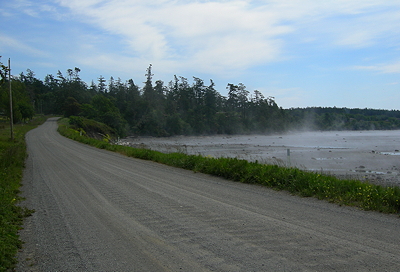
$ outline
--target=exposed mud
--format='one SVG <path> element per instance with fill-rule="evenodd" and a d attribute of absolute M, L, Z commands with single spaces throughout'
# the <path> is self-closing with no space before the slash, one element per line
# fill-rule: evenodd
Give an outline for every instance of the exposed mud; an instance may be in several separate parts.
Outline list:
<path fill-rule="evenodd" d="M 334 175 L 343 178 L 354 178 L 362 180 L 367 180 L 376 184 L 392 186 L 400 186 L 400 131 L 346 131 L 324 132 L 306 132 L 277 135 L 201 136 L 195 137 L 186 137 L 182 136 L 163 138 L 145 137 L 137 138 L 131 137 L 121 140 L 120 144 L 147 148 L 163 152 L 182 152 L 188 154 L 199 154 L 204 156 L 221 157 L 234 157 L 269 164 L 276 164 L 295 167 L 306 170 L 321 172 Z"/>

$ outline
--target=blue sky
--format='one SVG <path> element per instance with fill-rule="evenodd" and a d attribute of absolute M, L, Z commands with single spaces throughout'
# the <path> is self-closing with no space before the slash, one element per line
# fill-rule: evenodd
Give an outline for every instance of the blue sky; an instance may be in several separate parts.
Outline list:
<path fill-rule="evenodd" d="M 201 78 L 208 84 L 211 78 L 216 84 L 216 89 L 225 96 L 227 83 L 243 83 L 249 91 L 260 90 L 266 97 L 273 96 L 278 105 L 284 108 L 312 106 L 389 109 L 400 109 L 400 1 L 396 0 L 266 0 L 262 1 L 240 0 L 201 0 L 197 1 L 183 0 L 25 0 L 0 0 L 0 54 L 4 63 L 11 59 L 12 74 L 18 74 L 30 68 L 42 81 L 47 74 L 56 75 L 58 70 L 65 74 L 67 69 L 81 68 L 81 78 L 88 83 L 102 76 L 108 80 L 111 76 L 125 81 L 132 78 L 140 87 L 145 80 L 144 75 L 149 64 L 153 65 L 154 80 L 163 80 L 166 84 L 176 75 L 186 77 L 191 82 L 193 76 Z"/>

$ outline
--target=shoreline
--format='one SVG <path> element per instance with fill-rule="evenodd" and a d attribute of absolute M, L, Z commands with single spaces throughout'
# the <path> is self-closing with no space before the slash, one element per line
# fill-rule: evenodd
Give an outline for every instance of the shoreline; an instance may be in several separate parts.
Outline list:
<path fill-rule="evenodd" d="M 166 153 L 179 152 L 191 155 L 197 155 L 217 157 L 233 157 L 268 164 L 276 164 L 282 166 L 296 167 L 303 170 L 319 172 L 332 175 L 341 178 L 351 178 L 386 186 L 400 186 L 400 131 L 351 131 L 317 132 L 303 132 L 286 134 L 266 135 L 225 135 L 203 136 L 180 136 L 156 138 L 152 137 L 142 137 L 121 139 L 117 144 L 126 145 L 138 148 L 145 148 Z"/>

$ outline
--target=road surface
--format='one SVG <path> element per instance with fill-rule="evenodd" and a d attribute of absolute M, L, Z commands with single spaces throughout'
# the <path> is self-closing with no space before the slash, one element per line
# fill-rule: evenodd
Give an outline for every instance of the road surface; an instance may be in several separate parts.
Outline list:
<path fill-rule="evenodd" d="M 170 167 L 156 163 L 129 158 L 74 142 L 61 136 L 56 132 L 57 124 L 55 119 L 49 119 L 46 123 L 27 134 L 28 156 L 22 191 L 27 200 L 24 204 L 37 211 L 26 221 L 20 237 L 26 242 L 18 257 L 20 261 L 17 271 L 280 271 L 400 271 L 400 220 L 398 216 L 361 211 L 353 208 L 343 207 L 309 198 L 301 198 L 262 187 L 232 182 L 202 174 Z"/>

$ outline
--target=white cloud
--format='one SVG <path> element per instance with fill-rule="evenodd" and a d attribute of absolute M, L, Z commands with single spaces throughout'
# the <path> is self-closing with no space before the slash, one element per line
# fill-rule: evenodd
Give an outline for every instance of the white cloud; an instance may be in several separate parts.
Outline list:
<path fill-rule="evenodd" d="M 400 2 L 392 0 L 328 0 L 324 1 L 304 0 L 273 0 L 267 1 L 235 0 L 231 1 L 225 0 L 204 1 L 160 0 L 153 1 L 135 0 L 58 0 L 62 6 L 69 8 L 73 15 L 83 21 L 121 38 L 126 47 L 120 54 L 121 58 L 125 55 L 129 59 L 142 60 L 146 62 L 159 63 L 166 67 L 167 64 L 184 70 L 190 68 L 199 72 L 210 72 L 214 74 L 220 74 L 242 71 L 255 65 L 264 64 L 285 59 L 285 47 L 287 43 L 297 44 L 306 41 L 316 44 L 320 43 L 333 48 L 337 46 L 356 48 L 370 46 L 383 37 L 387 39 L 399 34 Z M 393 43 L 398 42 L 398 38 L 393 37 Z"/>
<path fill-rule="evenodd" d="M 258 63 L 271 61 L 279 58 L 280 48 L 279 35 L 293 31 L 290 27 L 278 25 L 276 17 L 273 13 L 263 11 L 253 8 L 245 1 L 203 2 L 184 3 L 177 1 L 160 1 L 158 6 L 153 5 L 149 6 L 140 2 L 116 1 L 101 2 L 91 1 L 62 1 L 63 5 L 67 6 L 77 13 L 89 18 L 89 22 L 122 37 L 136 55 L 152 60 L 177 61 L 182 67 L 195 66 L 203 72 L 208 70 L 221 71 L 243 69 Z"/>
<path fill-rule="evenodd" d="M 38 49 L 32 47 L 18 40 L 0 33 L 0 50 L 16 51 L 23 54 L 27 55 L 46 56 L 46 53 Z"/>
<path fill-rule="evenodd" d="M 357 70 L 366 70 L 375 71 L 386 74 L 400 74 L 400 61 L 396 61 L 398 62 L 391 63 L 374 65 L 366 66 L 354 66 L 353 68 Z"/>

